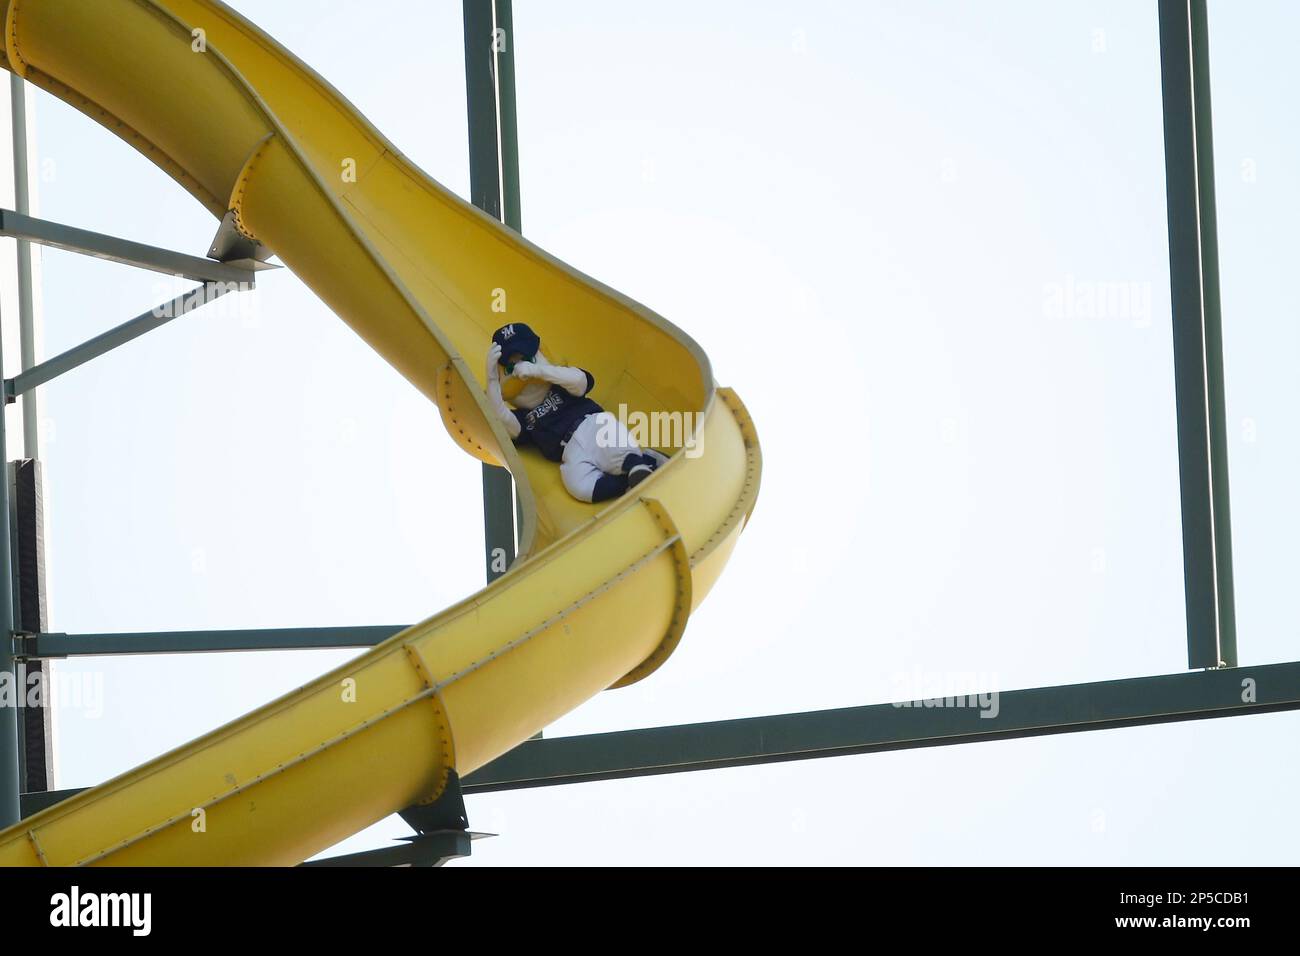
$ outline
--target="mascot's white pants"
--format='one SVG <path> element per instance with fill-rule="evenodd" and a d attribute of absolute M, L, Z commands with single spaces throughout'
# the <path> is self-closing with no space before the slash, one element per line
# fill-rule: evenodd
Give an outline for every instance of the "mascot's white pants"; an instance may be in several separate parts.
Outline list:
<path fill-rule="evenodd" d="M 603 411 L 587 416 L 577 427 L 563 449 L 560 470 L 565 487 L 574 497 L 582 501 L 591 502 L 596 483 L 603 474 L 623 475 L 623 462 L 628 454 L 649 454 L 662 465 L 668 461 L 668 457 L 653 449 L 643 450 L 632 438 L 622 423 L 611 412 Z"/>

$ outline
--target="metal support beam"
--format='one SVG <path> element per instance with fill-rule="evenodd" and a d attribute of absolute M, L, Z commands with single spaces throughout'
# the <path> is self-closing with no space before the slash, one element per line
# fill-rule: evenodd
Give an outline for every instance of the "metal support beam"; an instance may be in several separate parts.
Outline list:
<path fill-rule="evenodd" d="M 501 219 L 510 229 L 522 233 L 520 183 L 514 50 L 515 41 L 511 0 L 494 0 L 494 61 L 496 80 L 498 131 L 501 177 Z"/>
<path fill-rule="evenodd" d="M 481 835 L 462 831 L 440 832 L 401 838 L 407 842 L 403 845 L 378 849 L 305 862 L 299 865 L 305 867 L 440 867 L 454 859 L 471 856 L 471 841 Z"/>
<path fill-rule="evenodd" d="M 29 175 L 25 81 L 14 72 L 10 77 L 12 145 L 14 170 L 16 215 L 28 217 L 30 206 L 30 179 Z M 33 290 L 33 263 L 30 244 L 27 240 L 19 238 L 16 243 L 20 350 L 21 356 L 20 369 L 25 370 L 35 365 L 34 299 Z M 23 402 L 23 455 L 30 460 L 40 458 L 37 404 L 33 399 Z"/>
<path fill-rule="evenodd" d="M 24 634 L 41 633 L 47 619 L 45 567 L 43 485 L 40 460 L 28 458 L 11 463 L 11 513 L 14 617 L 18 631 Z M 46 661 L 29 661 L 19 665 L 20 686 L 37 686 L 42 692 L 34 697 L 25 693 L 19 702 L 18 729 L 22 757 L 20 769 L 24 791 L 48 790 L 54 786 L 54 763 L 50 664 Z"/>
<path fill-rule="evenodd" d="M 1217 244 L 1206 8 L 1204 0 L 1159 0 L 1159 18 L 1172 313 L 1188 653 L 1189 669 L 1237 665 L 1229 506 L 1228 464 Z"/>
<path fill-rule="evenodd" d="M 401 838 L 409 842 L 404 846 L 390 847 L 307 862 L 302 866 L 441 866 L 450 860 L 471 855 L 471 840 L 490 835 L 469 832 L 467 816 L 457 773 L 450 769 L 443 794 L 431 804 L 412 806 L 400 812 L 401 817 L 416 831 L 415 835 Z"/>
<path fill-rule="evenodd" d="M 211 243 L 207 254 L 209 258 L 225 263 L 247 264 L 252 263 L 251 268 L 279 268 L 265 263 L 274 253 L 258 240 L 248 238 L 239 232 L 234 211 L 229 209 L 224 215 Z"/>
<path fill-rule="evenodd" d="M 469 794 L 859 754 L 1132 727 L 1184 721 L 1300 710 L 1300 663 L 1296 662 L 1010 691 L 992 697 L 937 698 L 938 705 L 910 701 L 560 738 L 529 740 L 462 780 L 461 792 Z M 82 791 L 71 790 L 23 795 L 23 812 L 26 817 Z"/>
<path fill-rule="evenodd" d="M 907 702 L 529 741 L 466 777 L 461 787 L 466 794 L 916 748 L 980 742 L 1300 709 L 1300 661 L 1249 668 L 1177 673 L 1172 675 L 1011 691 L 998 694 L 984 707 L 980 698 L 938 698 L 939 707 Z"/>
<path fill-rule="evenodd" d="M 46 633 L 20 636 L 16 642 L 17 656 L 24 660 L 55 659 L 78 656 L 104 656 L 165 653 L 194 653 L 335 648 L 363 648 L 373 646 L 404 630 L 409 625 L 385 625 L 380 626 L 155 632 L 90 633 L 82 634 Z"/>
<path fill-rule="evenodd" d="M 453 768 L 447 771 L 448 778 L 441 795 L 431 803 L 412 806 L 398 812 L 403 820 L 419 834 L 439 833 L 451 830 L 466 831 L 468 827 L 468 819 L 458 773 Z"/>
<path fill-rule="evenodd" d="M 10 401 L 44 383 L 205 304 L 231 291 L 244 291 L 252 287 L 250 283 L 238 282 L 211 281 L 188 291 L 132 319 L 48 360 L 23 371 L 16 378 L 5 380 L 6 400 Z"/>
<path fill-rule="evenodd" d="M 0 462 L 5 468 L 5 480 L 0 480 L 0 830 L 20 820 L 20 752 L 18 734 L 18 712 L 16 695 L 25 692 L 19 683 L 14 656 L 13 638 L 15 623 L 12 588 L 13 577 L 12 542 L 10 523 L 10 490 L 7 478 L 6 412 L 4 404 L 0 402 Z M 0 347 L 0 368 L 3 368 L 3 355 Z"/>
<path fill-rule="evenodd" d="M 56 804 L 82 791 L 86 788 L 71 788 L 63 790 L 51 791 L 25 792 L 21 794 L 21 818 L 25 818 L 48 807 Z"/>
<path fill-rule="evenodd" d="M 521 230 L 516 98 L 515 94 L 514 39 L 510 0 L 463 0 L 465 61 L 472 203 L 517 232 Z"/>
<path fill-rule="evenodd" d="M 278 268 L 270 263 L 249 259 L 220 262 L 27 216 L 17 211 L 0 209 L 0 236 L 8 236 L 170 275 L 178 275 L 199 282 L 252 283 L 255 271 Z"/>
<path fill-rule="evenodd" d="M 512 18 L 510 0 L 463 0 L 464 46 L 472 203 L 516 231 L 520 231 L 517 137 L 515 114 Z M 497 579 L 514 560 L 516 552 L 516 528 L 512 478 L 506 469 L 484 464 L 482 474 L 484 512 L 486 576 L 489 582 Z"/>
<path fill-rule="evenodd" d="M 45 618 L 44 556 L 39 414 L 37 396 L 29 393 L 21 403 L 23 460 L 12 463 L 11 524 L 13 531 L 14 611 L 16 628 L 28 633 L 43 631 Z M 32 707 L 24 693 L 18 715 L 21 791 L 51 790 L 54 781 L 52 712 L 48 694 L 42 694 Z M 11 135 L 16 213 L 29 215 L 31 200 L 26 82 L 16 74 L 10 74 Z M 20 371 L 36 365 L 36 316 L 34 298 L 34 262 L 30 243 L 22 238 L 15 242 Z M 27 680 L 36 680 L 42 688 L 49 687 L 50 666 L 44 661 L 25 666 Z"/>
<path fill-rule="evenodd" d="M 514 490 L 512 477 L 507 469 L 483 463 L 482 471 L 483 509 L 486 574 L 487 582 L 491 583 L 503 574 L 515 560 L 516 550 L 513 494 Z"/>

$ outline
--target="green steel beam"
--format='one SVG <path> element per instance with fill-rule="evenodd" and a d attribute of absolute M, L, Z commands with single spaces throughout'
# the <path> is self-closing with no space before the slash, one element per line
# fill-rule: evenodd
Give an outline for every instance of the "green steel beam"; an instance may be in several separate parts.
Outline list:
<path fill-rule="evenodd" d="M 1179 673 L 1171 675 L 1010 691 L 998 694 L 987 708 L 967 698 L 938 698 L 945 706 L 924 706 L 924 702 L 906 702 L 528 741 L 465 778 L 461 788 L 468 794 L 700 770 L 1087 731 L 1300 709 L 1300 661 L 1249 668 Z"/>
<path fill-rule="evenodd" d="M 242 283 L 212 281 L 196 287 L 62 353 L 41 363 L 25 369 L 13 378 L 5 380 L 5 398 L 9 401 L 130 341 L 221 296 L 233 291 L 243 291 L 252 286 Z"/>
<path fill-rule="evenodd" d="M 516 230 L 520 229 L 519 214 L 517 135 L 514 122 L 513 35 L 507 31 L 511 23 L 509 0 L 463 0 L 464 44 L 471 190 L 471 203 Z M 516 556 L 516 518 L 512 478 L 506 469 L 484 464 L 482 468 L 486 575 L 489 583 L 505 572 Z"/>
<path fill-rule="evenodd" d="M 937 698 L 944 706 L 925 706 L 925 701 L 910 701 L 579 736 L 529 740 L 464 779 L 461 792 L 469 794 L 859 754 L 1141 726 L 1173 722 L 1300 710 L 1300 661 L 1296 662 L 1010 691 L 996 694 L 996 717 L 991 698 Z M 28 816 L 82 791 L 23 794 L 23 816 Z"/>
<path fill-rule="evenodd" d="M 508 470 L 483 463 L 482 468 L 483 512 L 484 519 L 486 576 L 489 583 L 500 577 L 516 558 L 513 494 L 514 490 L 512 478 Z"/>
<path fill-rule="evenodd" d="M 17 632 L 21 634 L 41 633 L 49 614 L 46 596 L 42 462 L 38 459 L 26 458 L 11 462 L 11 515 L 14 619 Z M 54 745 L 52 719 L 52 701 L 47 697 L 41 701 L 20 708 L 18 717 L 23 791 L 48 790 L 53 784 Z M 27 682 L 34 680 L 48 682 L 52 675 L 50 663 L 45 661 L 27 661 L 21 667 Z"/>
<path fill-rule="evenodd" d="M 13 542 L 10 519 L 10 485 L 8 474 L 4 403 L 0 401 L 0 830 L 20 820 L 20 798 L 22 774 L 20 770 L 21 749 L 19 745 L 17 696 L 25 691 L 19 684 L 13 644 L 15 624 L 13 597 Z M 0 369 L 4 366 L 0 353 Z"/>
<path fill-rule="evenodd" d="M 1237 664 L 1231 547 L 1226 423 L 1206 11 L 1204 0 L 1159 0 L 1159 17 L 1174 364 L 1189 669 Z"/>
<path fill-rule="evenodd" d="M 44 601 L 25 599 L 43 592 L 44 567 L 40 527 L 40 433 L 37 404 L 32 395 L 21 403 L 23 462 L 14 461 L 13 511 L 11 515 L 13 538 L 14 622 L 16 628 L 39 630 Z M 25 707 L 18 714 L 21 790 L 47 789 L 51 779 L 52 741 L 51 712 L 47 706 Z M 11 135 L 15 211 L 23 216 L 30 213 L 30 178 L 26 82 L 16 73 L 10 75 Z M 29 242 L 20 238 L 15 242 L 20 370 L 35 366 L 35 324 L 32 250 Z M 36 664 L 43 678 L 48 678 L 48 667 Z"/>
<path fill-rule="evenodd" d="M 74 657 L 166 653 L 197 653 L 243 651 L 371 647 L 405 629 L 409 625 L 381 625 L 375 626 L 155 632 L 85 633 L 81 634 L 47 633 L 19 636 L 15 642 L 18 657 L 28 660 Z"/>
<path fill-rule="evenodd" d="M 495 30 L 499 41 L 495 47 L 496 86 L 499 121 L 499 129 L 502 206 L 502 222 L 517 232 L 522 232 L 520 183 L 514 53 L 515 35 L 513 29 L 512 7 L 511 0 L 494 0 Z"/>
<path fill-rule="evenodd" d="M 27 117 L 25 81 L 16 73 L 11 73 L 10 80 L 11 119 L 16 214 L 27 218 L 30 208 L 29 147 L 27 133 L 29 122 Z M 16 241 L 17 261 L 17 283 L 20 343 L 20 369 L 25 370 L 36 365 L 35 352 L 33 277 L 31 247 L 29 241 L 20 238 Z M 35 459 L 40 457 L 37 407 L 35 401 L 24 401 L 22 406 L 23 426 L 23 453 L 26 458 Z"/>
<path fill-rule="evenodd" d="M 54 805 L 83 791 L 86 788 L 73 788 L 71 789 L 29 792 L 21 794 L 21 818 L 26 818 L 50 806 Z"/>
<path fill-rule="evenodd" d="M 277 268 L 274 264 L 249 259 L 226 262 L 220 262 L 28 216 L 14 210 L 0 209 L 0 236 L 6 236 L 170 275 L 177 275 L 200 282 L 253 283 L 255 271 Z"/>
<path fill-rule="evenodd" d="M 476 835 L 463 831 L 448 831 L 443 833 L 424 834 L 406 838 L 409 842 L 400 845 L 305 862 L 299 865 L 305 867 L 389 867 L 400 866 L 423 867 L 440 867 L 453 859 L 471 856 L 471 843 Z"/>

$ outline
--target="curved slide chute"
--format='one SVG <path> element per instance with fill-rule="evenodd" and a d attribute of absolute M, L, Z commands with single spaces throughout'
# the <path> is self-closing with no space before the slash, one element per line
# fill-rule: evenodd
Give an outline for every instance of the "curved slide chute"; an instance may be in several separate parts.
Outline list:
<path fill-rule="evenodd" d="M 753 425 L 736 394 L 715 384 L 707 357 L 687 335 L 653 312 L 567 266 L 460 199 L 415 167 L 322 78 L 237 13 L 212 0 L 7 0 L 2 65 L 69 103 L 131 143 L 220 218 L 232 210 L 238 230 L 268 247 L 342 319 L 439 408 L 448 433 L 473 457 L 506 466 L 515 477 L 523 517 L 519 560 L 495 583 L 276 701 L 0 832 L 0 865 L 295 865 L 400 809 L 437 799 L 452 769 L 466 776 L 598 693 L 642 679 L 663 663 L 722 569 L 755 505 L 761 458 Z M 658 444 L 672 459 L 633 493 L 602 505 L 581 504 L 565 493 L 555 464 L 514 447 L 485 404 L 480 370 L 492 330 L 513 317 L 542 330 L 552 362 L 582 364 L 596 376 L 595 397 L 608 409 L 626 408 L 681 433 Z M 505 290 L 508 312 L 493 311 L 497 289 Z M 195 834 L 190 822 L 201 807 L 207 827 Z"/>

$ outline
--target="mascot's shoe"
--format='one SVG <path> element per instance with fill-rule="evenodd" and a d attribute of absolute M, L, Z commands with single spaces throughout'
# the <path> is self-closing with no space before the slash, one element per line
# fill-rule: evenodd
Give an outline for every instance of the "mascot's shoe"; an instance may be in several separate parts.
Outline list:
<path fill-rule="evenodd" d="M 634 488 L 651 475 L 655 471 L 655 466 L 648 464 L 638 464 L 631 469 L 627 474 L 628 480 L 628 490 Z"/>

